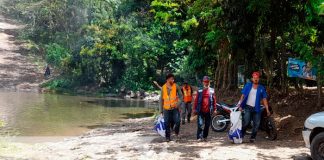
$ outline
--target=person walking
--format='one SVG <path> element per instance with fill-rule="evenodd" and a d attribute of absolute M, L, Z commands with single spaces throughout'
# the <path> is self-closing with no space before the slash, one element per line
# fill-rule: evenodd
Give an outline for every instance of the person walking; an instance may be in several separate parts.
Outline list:
<path fill-rule="evenodd" d="M 185 120 L 187 117 L 187 122 L 190 123 L 190 120 L 192 112 L 192 95 L 193 91 L 191 86 L 189 85 L 187 81 L 185 81 L 182 87 L 182 90 L 181 90 L 183 94 L 183 101 L 181 111 L 182 124 L 185 124 Z"/>
<path fill-rule="evenodd" d="M 47 79 L 49 78 L 51 73 L 50 68 L 48 64 L 46 64 L 44 76 L 46 80 Z"/>
<path fill-rule="evenodd" d="M 198 115 L 197 122 L 197 140 L 200 141 L 207 141 L 207 137 L 208 135 L 211 122 L 211 115 L 217 113 L 216 108 L 216 98 L 214 89 L 210 87 L 210 79 L 208 76 L 204 76 L 203 79 L 203 89 L 198 90 L 197 97 L 196 95 L 193 111 L 195 115 Z"/>
<path fill-rule="evenodd" d="M 259 85 L 260 76 L 259 72 L 253 72 L 252 77 L 252 82 L 248 82 L 243 88 L 241 92 L 242 94 L 239 102 L 238 105 L 239 106 L 241 111 L 243 111 L 243 118 L 242 133 L 244 138 L 244 136 L 247 128 L 252 120 L 253 125 L 252 132 L 250 139 L 251 143 L 255 142 L 257 134 L 261 119 L 261 100 L 267 112 L 267 116 L 270 116 L 270 112 L 268 106 L 267 95 L 265 87 L 260 84 Z"/>
<path fill-rule="evenodd" d="M 174 75 L 170 73 L 166 77 L 166 82 L 162 87 L 160 99 L 160 111 L 162 115 L 163 113 L 165 123 L 166 131 L 166 140 L 167 142 L 171 141 L 171 133 L 170 128 L 172 123 L 174 123 L 174 130 L 176 135 L 176 139 L 179 139 L 180 123 L 180 114 L 179 112 L 180 106 L 182 102 L 183 96 L 180 88 L 174 81 Z"/>

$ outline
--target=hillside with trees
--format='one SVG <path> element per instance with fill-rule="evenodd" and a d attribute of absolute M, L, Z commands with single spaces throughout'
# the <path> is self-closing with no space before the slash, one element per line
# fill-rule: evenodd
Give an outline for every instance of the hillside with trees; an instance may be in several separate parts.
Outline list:
<path fill-rule="evenodd" d="M 52 66 L 59 72 L 59 76 L 44 85 L 52 89 L 64 88 L 72 90 L 82 86 L 91 86 L 103 92 L 115 92 L 123 88 L 134 91 L 143 90 L 153 90 L 152 81 L 157 80 L 160 84 L 164 83 L 164 76 L 170 72 L 175 73 L 179 82 L 185 79 L 195 85 L 199 85 L 200 78 L 204 75 L 210 75 L 213 79 L 215 88 L 221 93 L 225 91 L 232 91 L 238 88 L 238 74 L 239 66 L 244 66 L 243 74 L 246 80 L 250 78 L 252 71 L 260 71 L 262 75 L 262 81 L 267 87 L 287 96 L 290 85 L 302 94 L 302 85 L 317 86 L 318 90 L 318 103 L 320 107 L 321 88 L 324 73 L 323 60 L 323 43 L 324 33 L 323 2 L 320 0 L 302 1 L 261 0 L 241 1 L 189 0 L 185 1 L 155 0 L 113 0 L 101 1 L 79 0 L 12 0 L 3 2 L 1 9 L 4 14 L 20 20 L 27 24 L 24 30 L 20 33 L 20 37 L 29 43 L 30 52 L 44 58 Z M 317 70 L 317 82 L 295 78 L 287 77 L 287 62 L 290 57 L 300 59 L 311 63 Z"/>

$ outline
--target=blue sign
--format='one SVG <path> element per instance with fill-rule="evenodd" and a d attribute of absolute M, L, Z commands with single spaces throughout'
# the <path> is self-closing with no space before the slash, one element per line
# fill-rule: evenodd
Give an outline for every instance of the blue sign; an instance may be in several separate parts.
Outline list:
<path fill-rule="evenodd" d="M 289 58 L 288 61 L 288 77 L 296 77 L 311 80 L 316 80 L 316 72 L 315 68 L 313 68 L 311 63 L 309 62 L 307 63 L 301 60 L 293 58 Z"/>

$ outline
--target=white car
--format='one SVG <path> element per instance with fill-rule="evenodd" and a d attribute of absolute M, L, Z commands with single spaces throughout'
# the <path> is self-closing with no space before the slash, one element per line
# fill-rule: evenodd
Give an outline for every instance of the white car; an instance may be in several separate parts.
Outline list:
<path fill-rule="evenodd" d="M 315 114 L 314 114 L 307 118 L 305 122 L 303 131 L 302 131 L 304 142 L 305 140 L 306 146 L 306 147 L 310 148 L 311 152 L 311 155 L 314 160 L 323 160 L 324 158 L 324 112 L 320 112 Z"/>

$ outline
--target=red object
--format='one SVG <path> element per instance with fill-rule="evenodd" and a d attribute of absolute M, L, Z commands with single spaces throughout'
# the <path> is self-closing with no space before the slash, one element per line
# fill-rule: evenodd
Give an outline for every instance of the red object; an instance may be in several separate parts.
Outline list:
<path fill-rule="evenodd" d="M 203 78 L 203 82 L 209 82 L 210 80 L 211 79 L 207 76 L 204 76 Z"/>
<path fill-rule="evenodd" d="M 209 109 L 209 93 L 208 89 L 204 89 L 202 93 L 202 101 L 201 112 L 206 113 L 210 112 Z M 195 98 L 194 109 L 195 111 L 198 104 L 198 93 L 196 97 Z M 213 107 L 214 105 L 214 110 L 216 110 L 216 98 L 214 94 L 213 96 L 214 102 Z"/>
<path fill-rule="evenodd" d="M 202 101 L 201 111 L 204 113 L 210 112 L 209 111 L 209 94 L 208 90 L 203 90 L 203 94 L 202 92 L 203 96 Z"/>
<path fill-rule="evenodd" d="M 252 77 L 255 77 L 259 78 L 260 77 L 260 73 L 258 72 L 253 72 Z"/>

